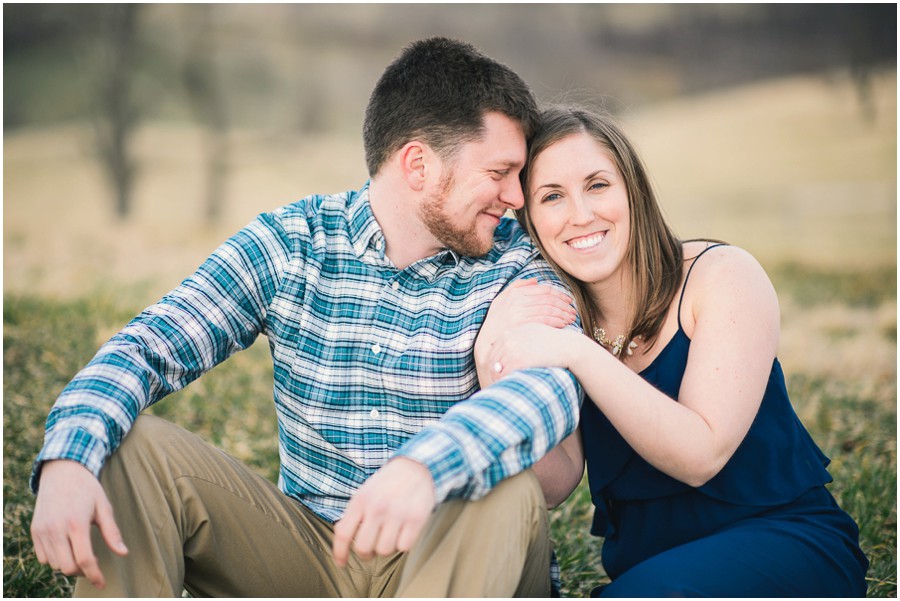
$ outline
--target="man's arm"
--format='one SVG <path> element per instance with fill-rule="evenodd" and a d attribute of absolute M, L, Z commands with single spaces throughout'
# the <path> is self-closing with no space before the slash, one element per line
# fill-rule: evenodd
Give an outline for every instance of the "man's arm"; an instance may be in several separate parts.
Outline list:
<path fill-rule="evenodd" d="M 507 374 L 466 401 L 455 405 L 437 422 L 427 427 L 407 441 L 395 455 L 405 457 L 425 465 L 433 476 L 436 504 L 452 497 L 475 499 L 482 497 L 501 481 L 529 468 L 572 433 L 577 426 L 583 391 L 581 385 L 569 371 L 557 368 L 535 368 Z M 523 286 L 523 281 L 534 280 L 556 289 L 565 296 L 571 297 L 556 273 L 529 243 L 531 255 L 506 288 Z M 581 332 L 580 319 L 564 326 Z M 501 296 L 494 299 L 494 305 Z"/>
<path fill-rule="evenodd" d="M 127 553 L 105 494 L 97 479 L 106 457 L 114 451 L 143 409 L 193 380 L 235 352 L 249 346 L 263 328 L 267 307 L 278 285 L 279 275 L 288 259 L 288 243 L 279 224 L 272 216 L 263 216 L 221 246 L 193 275 L 158 303 L 143 312 L 99 350 L 96 356 L 66 387 L 48 417 L 44 447 L 35 462 L 30 485 L 38 493 L 31 531 L 38 560 L 69 575 L 84 575 L 98 588 L 105 586 L 91 546 L 90 528 L 95 523 L 111 549 L 121 555 Z"/>
<path fill-rule="evenodd" d="M 338 565 L 345 565 L 351 546 L 362 558 L 409 550 L 417 539 L 435 506 L 451 496 L 475 499 L 485 495 L 499 482 L 530 467 L 575 430 L 582 396 L 582 389 L 570 372 L 555 367 L 517 371 L 454 407 L 439 421 L 426 428 L 407 442 L 390 461 L 365 482 L 350 500 L 343 518 L 336 524 L 333 554 Z"/>
<path fill-rule="evenodd" d="M 401 447 L 396 456 L 408 458 L 427 466 L 434 479 L 435 499 L 438 504 L 449 497 L 481 498 L 501 481 L 530 467 L 575 430 L 583 394 L 581 387 L 569 371 L 556 368 L 537 368 L 515 372 L 454 407 L 439 421 L 420 432 Z"/>
<path fill-rule="evenodd" d="M 80 463 L 97 476 L 106 457 L 116 449 L 140 412 L 167 395 L 182 388 L 238 351 L 250 346 L 263 328 L 268 305 L 278 287 L 280 275 L 288 258 L 288 242 L 279 223 L 271 215 L 264 215 L 220 246 L 191 277 L 157 303 L 144 311 L 101 347 L 93 359 L 62 391 L 47 419 L 44 447 L 37 459 L 32 477 L 32 488 L 37 491 L 41 464 L 47 460 L 68 459 Z"/>

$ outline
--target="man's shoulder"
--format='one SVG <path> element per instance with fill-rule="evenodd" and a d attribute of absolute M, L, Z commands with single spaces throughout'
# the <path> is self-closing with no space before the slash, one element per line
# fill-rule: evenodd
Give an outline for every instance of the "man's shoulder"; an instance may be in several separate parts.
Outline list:
<path fill-rule="evenodd" d="M 486 259 L 502 271 L 507 271 L 514 279 L 527 278 L 550 282 L 560 283 L 559 277 L 548 262 L 541 254 L 535 243 L 518 221 L 513 218 L 504 218 L 498 226 L 495 233 L 494 245 Z"/>
<path fill-rule="evenodd" d="M 495 230 L 493 247 L 487 256 L 497 261 L 505 258 L 522 257 L 530 260 L 538 251 L 528 234 L 515 218 L 503 217 Z"/>
<path fill-rule="evenodd" d="M 335 231 L 342 231 L 346 229 L 351 207 L 361 193 L 355 190 L 345 192 L 325 194 L 312 194 L 290 203 L 277 208 L 261 215 L 260 219 L 278 229 L 283 230 L 284 234 L 290 237 L 297 235 L 304 237 L 313 235 L 317 232 L 327 235 Z"/>
<path fill-rule="evenodd" d="M 273 210 L 270 214 L 282 220 L 302 219 L 309 220 L 318 218 L 325 214 L 343 214 L 359 192 L 352 190 L 344 192 L 327 194 L 312 194 Z"/>

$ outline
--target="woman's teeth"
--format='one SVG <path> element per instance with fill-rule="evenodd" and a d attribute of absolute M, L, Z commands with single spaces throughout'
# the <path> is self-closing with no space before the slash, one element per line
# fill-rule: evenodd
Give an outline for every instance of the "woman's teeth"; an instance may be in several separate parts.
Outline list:
<path fill-rule="evenodd" d="M 575 249 L 582 250 L 597 246 L 604 238 L 606 234 L 597 234 L 569 241 L 568 244 Z"/>

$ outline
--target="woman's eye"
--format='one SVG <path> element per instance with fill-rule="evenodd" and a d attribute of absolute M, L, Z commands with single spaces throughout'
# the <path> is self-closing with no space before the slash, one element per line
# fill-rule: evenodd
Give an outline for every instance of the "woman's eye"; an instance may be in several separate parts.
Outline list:
<path fill-rule="evenodd" d="M 544 202 L 548 202 L 557 200 L 561 198 L 561 195 L 558 193 L 550 193 L 546 195 L 545 195 L 542 200 Z"/>
<path fill-rule="evenodd" d="M 603 189 L 609 186 L 609 184 L 605 182 L 594 182 L 589 186 L 589 190 L 596 190 Z"/>

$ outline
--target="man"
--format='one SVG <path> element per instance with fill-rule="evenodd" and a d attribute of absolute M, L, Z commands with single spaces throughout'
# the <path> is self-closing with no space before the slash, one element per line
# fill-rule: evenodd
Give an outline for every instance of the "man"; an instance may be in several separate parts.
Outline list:
<path fill-rule="evenodd" d="M 38 560 L 79 578 L 75 595 L 148 596 L 191 594 L 233 596 L 547 596 L 549 551 L 545 502 L 530 466 L 575 429 L 581 391 L 569 372 L 556 369 L 522 370 L 479 392 L 471 347 L 493 297 L 512 280 L 555 277 L 513 220 L 502 215 L 524 203 L 518 177 L 538 112 L 530 90 L 516 74 L 465 44 L 436 37 L 410 45 L 379 79 L 366 111 L 364 137 L 370 180 L 360 191 L 308 198 L 260 217 L 221 246 L 193 275 L 113 337 L 62 393 L 48 418 L 45 445 L 36 461 L 32 484 L 38 493 L 32 530 Z M 273 355 L 281 464 L 278 488 L 185 430 L 139 412 L 252 343 L 258 334 L 266 334 Z"/>

